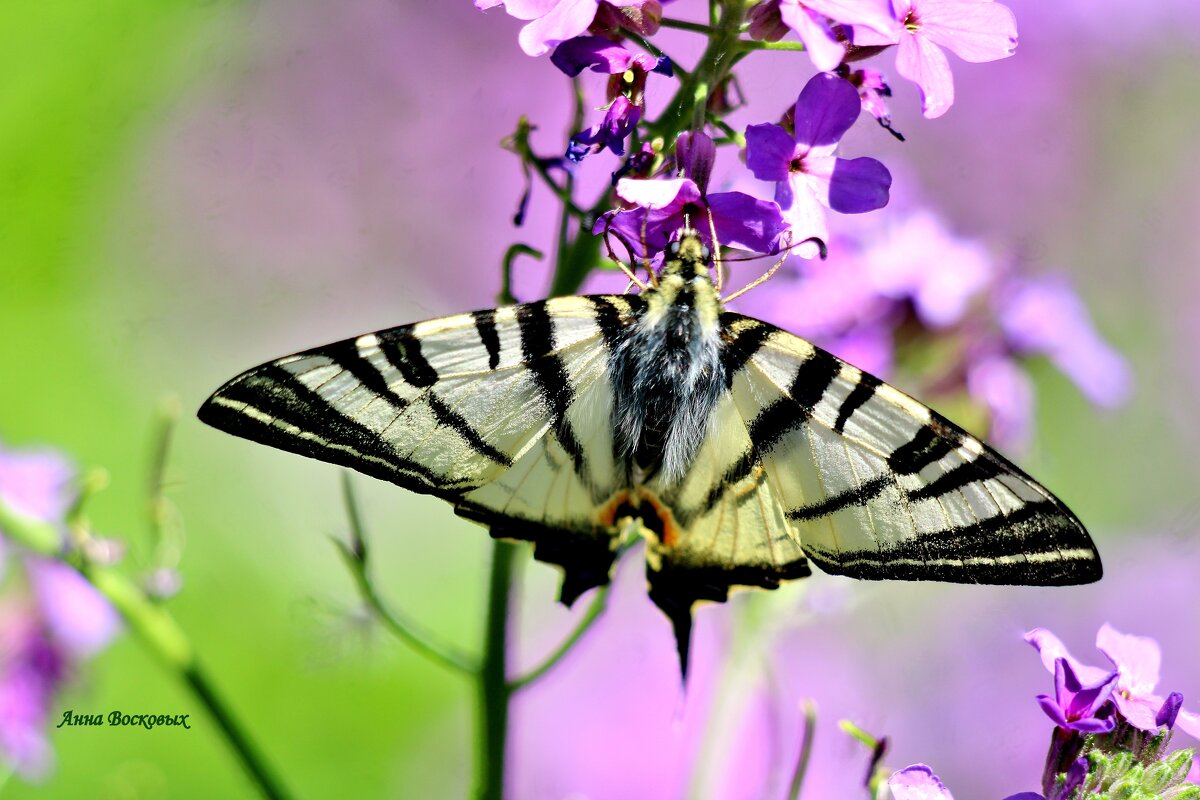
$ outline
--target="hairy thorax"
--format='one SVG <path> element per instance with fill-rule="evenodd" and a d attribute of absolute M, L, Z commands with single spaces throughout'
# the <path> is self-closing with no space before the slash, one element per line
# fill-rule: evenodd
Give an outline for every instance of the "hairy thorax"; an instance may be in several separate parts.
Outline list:
<path fill-rule="evenodd" d="M 631 485 L 657 478 L 665 487 L 679 483 L 693 464 L 725 382 L 720 352 L 721 344 L 719 325 L 720 301 L 703 260 L 686 253 L 666 263 L 657 286 L 646 291 L 644 312 L 614 354 L 613 372 L 616 403 L 614 411 L 616 457 L 626 465 Z"/>

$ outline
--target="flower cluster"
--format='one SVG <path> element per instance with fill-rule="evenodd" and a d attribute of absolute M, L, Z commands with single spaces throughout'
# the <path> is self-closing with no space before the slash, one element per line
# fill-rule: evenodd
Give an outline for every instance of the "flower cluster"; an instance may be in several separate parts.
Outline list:
<path fill-rule="evenodd" d="M 967 61 L 991 61 L 1013 54 L 1017 31 L 1011 10 L 991 0 L 767 0 L 713 4 L 708 24 L 666 17 L 660 0 L 475 0 L 480 10 L 502 5 L 509 14 L 526 22 L 519 35 L 520 48 L 533 57 L 549 53 L 552 64 L 575 80 L 586 71 L 607 75 L 602 118 L 572 134 L 563 163 L 574 164 L 605 150 L 626 160 L 614 170 L 615 199 L 606 193 L 589 208 L 567 203 L 583 231 L 617 236 L 635 256 L 653 257 L 680 224 L 689 223 L 709 242 L 769 254 L 792 248 L 805 258 L 826 253 L 829 236 L 825 213 L 861 214 L 887 205 L 892 175 L 878 159 L 836 157 L 838 143 L 864 110 L 890 130 L 887 101 L 890 91 L 884 74 L 859 62 L 895 47 L 897 71 L 920 86 L 926 117 L 940 117 L 953 102 L 953 84 L 944 47 Z M 737 63 L 756 50 L 805 50 L 819 72 L 804 86 L 793 108 L 783 112 L 779 123 L 761 122 L 736 131 L 723 118 L 743 100 L 733 71 Z M 774 184 L 773 200 L 762 200 L 740 192 L 707 192 L 717 147 L 735 146 L 753 177 Z M 660 30 L 677 29 L 705 35 L 718 57 L 703 56 L 690 70 L 664 55 Z M 680 81 L 656 118 L 650 118 L 647 101 L 652 75 Z M 569 196 L 572 186 L 541 172 L 557 196 Z M 526 166 L 547 160 L 525 151 Z"/>
<path fill-rule="evenodd" d="M 1111 661 L 1111 670 L 1084 664 L 1073 658 L 1059 639 L 1047 630 L 1036 629 L 1027 633 L 1025 639 L 1037 649 L 1046 668 L 1054 675 L 1055 695 L 1039 694 L 1038 703 L 1055 725 L 1042 781 L 1042 793 L 1022 792 L 1005 800 L 1200 800 L 1195 748 L 1167 752 L 1175 728 L 1200 739 L 1200 716 L 1182 709 L 1183 697 L 1176 691 L 1164 698 L 1155 694 L 1161 660 L 1160 648 L 1153 639 L 1124 634 L 1105 623 L 1097 637 L 1097 648 Z M 928 766 L 918 763 L 892 774 L 887 781 L 893 800 L 953 800 L 952 795 Z"/>
<path fill-rule="evenodd" d="M 49 768 L 52 755 L 46 731 L 60 692 L 82 662 L 109 644 L 120 624 L 114 608 L 77 572 L 66 564 L 29 553 L 7 543 L 0 526 L 0 556 L 8 567 L 20 567 L 7 575 L 7 585 L 0 597 L 0 756 L 24 777 L 37 778 Z M 75 504 L 74 471 L 65 458 L 54 452 L 15 452 L 0 450 L 0 502 L 8 513 L 58 526 L 62 530 L 64 550 L 69 546 L 66 530 L 68 512 Z"/>

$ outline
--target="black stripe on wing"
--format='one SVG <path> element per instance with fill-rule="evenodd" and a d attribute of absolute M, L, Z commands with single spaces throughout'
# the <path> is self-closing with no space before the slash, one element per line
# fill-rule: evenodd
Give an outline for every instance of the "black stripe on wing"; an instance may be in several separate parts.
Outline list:
<path fill-rule="evenodd" d="M 347 467 L 417 492 L 436 495 L 451 500 L 475 487 L 467 483 L 455 484 L 421 464 L 400 455 L 374 432 L 332 407 L 327 400 L 305 386 L 289 371 L 273 363 L 250 371 L 232 380 L 207 400 L 198 413 L 200 421 L 232 434 L 287 451 Z"/>
<path fill-rule="evenodd" d="M 999 515 L 974 524 L 928 533 L 874 550 L 854 551 L 826 554 L 809 547 L 805 549 L 812 561 L 825 572 L 863 579 L 937 580 L 946 582 L 1009 585 L 1070 585 L 1097 581 L 1103 576 L 1098 553 L 1073 515 L 1058 503 L 1050 499 L 1028 503 L 1009 514 Z"/>

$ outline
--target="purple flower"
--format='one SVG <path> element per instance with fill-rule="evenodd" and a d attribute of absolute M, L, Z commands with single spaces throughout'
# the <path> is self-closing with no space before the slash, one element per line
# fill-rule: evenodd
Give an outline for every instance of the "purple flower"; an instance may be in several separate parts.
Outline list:
<path fill-rule="evenodd" d="M 636 127 L 640 119 L 643 110 L 623 95 L 619 95 L 611 103 L 602 122 L 576 134 L 570 140 L 565 156 L 569 161 L 577 163 L 587 156 L 608 149 L 614 154 L 620 156 L 625 154 L 625 140 Z"/>
<path fill-rule="evenodd" d="M 578 162 L 588 155 L 607 149 L 619 156 L 624 154 L 624 141 L 637 126 L 644 109 L 644 91 L 648 73 L 652 71 L 667 75 L 671 74 L 671 63 L 665 58 L 656 59 L 643 54 L 636 54 L 602 37 L 591 36 L 572 39 L 556 47 L 551 59 L 554 64 L 567 75 L 574 77 L 585 69 L 612 75 L 606 92 L 610 103 L 602 123 L 572 136 L 565 155 L 571 162 Z"/>
<path fill-rule="evenodd" d="M 54 451 L 39 451 L 17 452 L 0 449 L 0 500 L 16 513 L 44 522 L 60 522 L 76 498 L 71 483 L 76 471 L 67 459 Z"/>
<path fill-rule="evenodd" d="M 921 91 L 924 115 L 931 119 L 943 115 L 954 102 L 954 85 L 948 61 L 941 48 L 947 48 L 966 61 L 976 63 L 996 60 L 1012 55 L 1018 42 L 1015 17 L 1007 6 L 991 0 L 892 0 L 892 12 L 900 25 L 895 30 L 899 35 L 896 65 L 900 74 L 917 84 Z M 854 45 L 873 46 L 897 43 L 893 35 L 881 35 L 877 29 L 865 26 L 853 28 Z"/>
<path fill-rule="evenodd" d="M 838 142 L 858 117 L 861 107 L 857 91 L 849 82 L 829 73 L 821 73 L 809 80 L 796 102 L 794 112 L 795 132 L 791 136 L 780 126 L 772 124 L 750 125 L 746 131 L 746 151 L 747 165 L 756 178 L 776 183 L 775 198 L 792 230 L 793 243 L 815 238 L 825 243 L 829 236 L 823 207 L 843 213 L 860 213 L 880 208 L 887 204 L 892 175 L 881 163 L 872 158 L 844 159 L 832 156 Z"/>
<path fill-rule="evenodd" d="M 1160 679 L 1161 651 L 1155 639 L 1121 633 L 1106 622 L 1097 634 L 1096 647 L 1117 667 L 1118 677 L 1114 698 L 1119 710 L 1134 726 L 1146 731 L 1155 731 L 1159 728 L 1158 715 L 1165 704 L 1164 698 L 1152 693 Z M 1192 736 L 1200 739 L 1200 718 L 1197 714 L 1178 709 L 1176 724 Z"/>
<path fill-rule="evenodd" d="M 719 244 L 762 253 L 776 253 L 787 227 L 778 205 L 740 192 L 707 193 L 706 189 L 715 157 L 715 147 L 711 139 L 703 133 L 682 134 L 676 144 L 676 163 L 683 176 L 672 179 L 647 180 L 623 178 L 617 183 L 617 195 L 636 208 L 607 213 L 599 218 L 593 228 L 595 234 L 614 232 L 639 256 L 655 253 L 665 249 L 671 235 L 687 223 L 696 229 L 703 240 L 711 246 L 711 229 L 715 229 Z"/>
<path fill-rule="evenodd" d="M 888 37 L 894 42 L 899 36 L 899 25 L 892 16 L 885 0 L 769 0 L 751 8 L 749 19 L 749 32 L 752 38 L 768 41 L 778 41 L 791 29 L 800 38 L 814 65 L 821 71 L 832 71 L 842 62 L 846 52 L 845 36 L 840 37 L 835 29 L 835 24 L 853 25 L 871 29 L 877 36 Z"/>
<path fill-rule="evenodd" d="M 966 388 L 970 397 L 985 408 L 988 414 L 989 439 L 1014 449 L 1022 449 L 1028 446 L 1032 431 L 1035 392 L 1032 380 L 1018 362 L 1004 354 L 993 353 L 989 355 L 979 355 L 968 359 L 966 370 Z"/>
<path fill-rule="evenodd" d="M 520 32 L 519 43 L 523 51 L 530 56 L 540 56 L 559 44 L 585 33 L 604 7 L 611 7 L 611 11 L 623 10 L 623 17 L 638 21 L 639 30 L 652 33 L 655 26 L 649 25 L 654 13 L 642 14 L 646 10 L 661 12 L 657 0 L 560 0 L 475 0 L 476 8 L 484 10 L 503 4 L 510 15 L 516 18 L 529 21 Z"/>
<path fill-rule="evenodd" d="M 40 623 L 36 611 L 23 602 L 0 606 L 0 753 L 24 777 L 34 779 L 43 776 L 49 769 L 53 757 L 46 731 L 58 692 L 68 673 L 67 657 Z"/>
<path fill-rule="evenodd" d="M 986 289 L 997 271 L 989 252 L 978 242 L 955 235 L 940 216 L 927 209 L 920 209 L 902 218 L 891 220 L 870 238 L 863 257 L 869 268 L 872 283 L 878 292 L 885 297 L 910 300 L 921 322 L 932 328 L 945 328 L 962 321 L 972 300 Z"/>
<path fill-rule="evenodd" d="M 1154 639 L 1121 633 L 1106 622 L 1097 634 L 1096 646 L 1113 664 L 1117 678 L 1112 693 L 1112 698 L 1122 716 L 1139 729 L 1150 732 L 1159 730 L 1158 716 L 1167 701 L 1152 692 L 1158 683 L 1161 660 L 1161 650 Z M 1054 671 L 1059 661 L 1066 662 L 1083 681 L 1094 682 L 1101 676 L 1109 674 L 1102 669 L 1082 664 L 1072 657 L 1060 640 L 1047 630 L 1038 628 L 1028 632 L 1025 637 L 1040 653 L 1044 666 Z M 1194 737 L 1200 738 L 1200 715 L 1180 709 L 1177 713 L 1176 725 Z"/>
<path fill-rule="evenodd" d="M 110 603 L 73 568 L 59 561 L 30 556 L 25 561 L 26 570 L 33 595 L 48 631 L 70 656 L 77 659 L 93 655 L 109 644 L 120 628 L 120 618 Z"/>
<path fill-rule="evenodd" d="M 561 44 L 552 53 L 551 62 L 569 77 L 575 77 L 585 69 L 604 74 L 619 74 L 635 68 L 647 72 L 657 72 L 668 76 L 672 74 L 670 61 L 665 56 L 657 59 L 647 54 L 641 53 L 636 54 L 621 45 L 603 37 L 595 36 L 573 38 Z"/>
<path fill-rule="evenodd" d="M 1045 355 L 1070 378 L 1090 401 L 1103 407 L 1113 408 L 1126 400 L 1131 388 L 1130 370 L 1124 359 L 1101 338 L 1093 326 L 1086 308 L 1064 275 L 1012 280 L 998 292 L 997 312 L 1006 337 L 1016 352 Z"/>
<path fill-rule="evenodd" d="M 953 797 L 930 767 L 923 764 L 914 764 L 892 774 L 887 782 L 893 800 L 953 800 Z"/>
<path fill-rule="evenodd" d="M 1115 721 L 1112 717 L 1100 718 L 1096 715 L 1106 706 L 1111 698 L 1117 676 L 1116 672 L 1110 673 L 1095 683 L 1083 684 L 1066 658 L 1058 658 L 1055 663 L 1055 698 L 1045 694 L 1038 695 L 1037 699 L 1043 710 L 1059 728 L 1087 733 L 1107 733 L 1115 727 Z"/>

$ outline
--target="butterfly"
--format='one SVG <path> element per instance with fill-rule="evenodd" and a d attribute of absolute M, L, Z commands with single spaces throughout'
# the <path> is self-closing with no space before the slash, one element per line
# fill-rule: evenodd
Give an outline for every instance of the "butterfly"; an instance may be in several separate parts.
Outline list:
<path fill-rule="evenodd" d="M 215 392 L 199 411 L 200 420 L 237 436 L 346 467 L 452 503 L 455 513 L 489 527 L 492 537 L 532 542 L 535 558 L 562 567 L 561 600 L 568 605 L 589 589 L 607 584 L 630 522 L 636 520 L 645 539 L 649 596 L 673 624 L 682 670 L 686 673 L 693 607 L 700 601 L 724 601 L 733 586 L 766 588 L 809 575 L 814 564 L 824 572 L 860 578 L 1022 585 L 1063 585 L 1096 581 L 1103 574 L 1098 553 L 1080 521 L 1052 494 L 980 440 L 900 391 L 778 327 L 724 309 L 710 274 L 711 254 L 696 232 L 685 227 L 669 246 L 655 279 L 639 294 L 563 297 L 445 317 L 366 334 L 277 359 L 242 373 Z"/>

